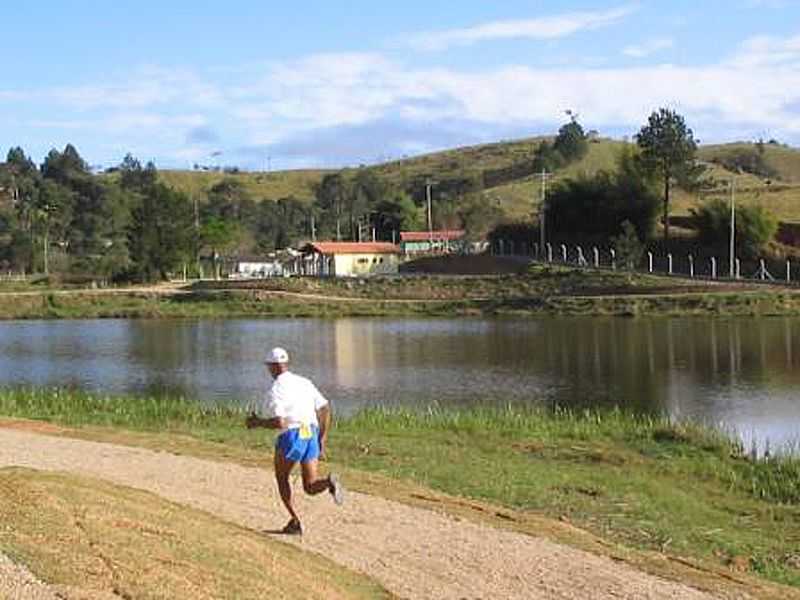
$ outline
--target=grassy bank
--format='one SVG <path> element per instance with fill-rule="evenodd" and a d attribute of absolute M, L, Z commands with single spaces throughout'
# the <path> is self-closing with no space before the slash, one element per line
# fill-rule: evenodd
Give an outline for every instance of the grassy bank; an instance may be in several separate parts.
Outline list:
<path fill-rule="evenodd" d="M 408 497 L 423 498 L 427 489 L 501 507 L 511 512 L 501 516 L 507 526 L 515 526 L 538 514 L 572 524 L 610 543 L 753 573 L 768 580 L 800 587 L 800 461 L 785 459 L 750 461 L 736 443 L 719 433 L 696 426 L 619 413 L 547 413 L 525 408 L 415 412 L 372 410 L 338 422 L 332 437 L 331 460 L 345 470 L 353 487 L 393 497 L 395 489 L 412 484 L 423 490 Z M 241 409 L 209 406 L 178 399 L 101 397 L 55 390 L 0 391 L 0 415 L 30 418 L 83 429 L 84 435 L 252 464 L 262 464 L 271 444 L 270 436 L 243 429 Z M 110 435 L 123 430 L 134 433 Z"/>
<path fill-rule="evenodd" d="M 347 279 L 283 278 L 250 282 L 208 282 L 170 289 L 91 290 L 49 291 L 38 293 L 0 293 L 0 319 L 148 318 L 405 317 L 580 315 L 617 316 L 755 316 L 800 315 L 800 292 L 791 289 L 759 286 L 752 284 L 720 284 L 646 275 L 537 266 L 520 275 L 478 276 L 442 276 L 428 275 L 351 280 Z"/>

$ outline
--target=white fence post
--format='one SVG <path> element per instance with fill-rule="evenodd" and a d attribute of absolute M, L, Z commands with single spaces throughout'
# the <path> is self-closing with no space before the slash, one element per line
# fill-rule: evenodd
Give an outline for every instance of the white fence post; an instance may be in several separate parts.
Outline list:
<path fill-rule="evenodd" d="M 787 283 L 791 283 L 791 265 L 790 260 L 786 260 L 786 279 Z"/>
<path fill-rule="evenodd" d="M 610 249 L 611 262 L 611 266 L 612 270 L 616 270 L 616 252 L 614 248 Z"/>
<path fill-rule="evenodd" d="M 671 253 L 670 252 L 667 256 L 668 260 L 668 274 L 671 275 L 673 274 L 673 257 Z"/>
<path fill-rule="evenodd" d="M 594 264 L 595 268 L 599 268 L 599 250 L 597 247 L 593 247 L 593 252 Z"/>
<path fill-rule="evenodd" d="M 554 262 L 553 261 L 553 254 L 552 245 L 549 243 L 546 244 L 547 248 L 547 261 L 550 263 Z"/>
<path fill-rule="evenodd" d="M 735 279 L 741 279 L 741 263 L 740 259 L 737 258 L 735 261 Z"/>
<path fill-rule="evenodd" d="M 690 278 L 694 278 L 695 277 L 694 266 L 694 262 L 693 255 L 689 254 L 688 257 L 690 273 Z"/>
<path fill-rule="evenodd" d="M 565 244 L 561 244 L 562 255 L 562 259 L 563 263 L 567 263 L 568 259 L 568 254 L 567 247 Z"/>
<path fill-rule="evenodd" d="M 582 247 L 578 246 L 577 249 L 577 257 L 578 265 L 582 267 L 583 267 L 587 266 L 587 262 L 583 253 Z"/>
<path fill-rule="evenodd" d="M 716 280 L 717 276 L 717 262 L 715 257 L 711 257 L 711 278 Z"/>
<path fill-rule="evenodd" d="M 648 252 L 648 257 L 649 273 L 653 274 L 653 254 L 652 252 Z"/>

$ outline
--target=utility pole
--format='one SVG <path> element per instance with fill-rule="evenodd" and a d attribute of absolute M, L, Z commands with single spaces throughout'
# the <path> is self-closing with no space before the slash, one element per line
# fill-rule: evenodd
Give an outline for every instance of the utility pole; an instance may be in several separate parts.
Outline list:
<path fill-rule="evenodd" d="M 429 238 L 429 249 L 432 253 L 433 249 L 433 240 L 432 217 L 431 189 L 435 182 L 434 182 L 429 179 L 426 182 L 427 215 L 427 219 Z"/>
<path fill-rule="evenodd" d="M 735 180 L 733 177 L 730 182 L 730 201 L 731 215 L 730 238 L 730 247 L 729 251 L 730 255 L 730 278 L 732 279 L 736 276 L 735 267 L 735 191 Z"/>
<path fill-rule="evenodd" d="M 544 168 L 541 173 L 540 202 L 539 216 L 540 232 L 540 250 L 543 254 L 544 252 L 546 241 L 546 228 L 545 224 L 546 218 L 546 209 L 547 179 L 550 174 Z"/>
<path fill-rule="evenodd" d="M 192 195 L 193 208 L 194 214 L 195 250 L 195 258 L 197 274 L 198 279 L 202 279 L 200 255 L 200 247 L 199 216 L 198 203 L 196 197 Z"/>

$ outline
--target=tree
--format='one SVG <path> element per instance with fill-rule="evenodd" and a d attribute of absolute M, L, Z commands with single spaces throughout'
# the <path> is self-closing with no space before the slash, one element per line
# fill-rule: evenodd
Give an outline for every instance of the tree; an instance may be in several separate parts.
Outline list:
<path fill-rule="evenodd" d="M 133 191 L 144 192 L 153 186 L 157 181 L 158 173 L 154 164 L 150 162 L 143 168 L 139 160 L 129 153 L 124 158 L 118 169 L 120 176 L 120 184 L 123 189 Z"/>
<path fill-rule="evenodd" d="M 665 239 L 669 239 L 669 212 L 671 188 L 673 184 L 687 184 L 698 177 L 695 158 L 697 150 L 697 146 L 692 130 L 688 128 L 683 117 L 676 112 L 666 108 L 661 108 L 649 117 L 648 124 L 644 126 L 636 136 L 636 141 L 642 152 L 641 157 L 646 169 L 657 177 L 663 185 L 663 218 Z"/>
<path fill-rule="evenodd" d="M 220 278 L 219 263 L 219 259 L 224 252 L 237 244 L 240 237 L 240 230 L 237 223 L 224 220 L 218 217 L 212 216 L 203 223 L 200 229 L 200 236 L 201 244 L 211 250 L 214 262 L 215 278 Z"/>
<path fill-rule="evenodd" d="M 402 231 L 414 231 L 422 228 L 424 221 L 420 208 L 416 206 L 413 200 L 406 192 L 396 191 L 386 196 L 384 200 L 377 202 L 374 208 L 375 212 L 373 224 L 376 229 L 377 238 L 386 241 L 398 239 L 398 233 Z"/>
<path fill-rule="evenodd" d="M 582 127 L 576 118 L 579 116 L 571 111 L 566 111 L 570 118 L 570 122 L 561 127 L 552 148 L 561 155 L 567 163 L 574 162 L 583 158 L 587 153 L 589 148 L 588 139 Z"/>
<path fill-rule="evenodd" d="M 341 240 L 341 220 L 344 211 L 345 199 L 348 193 L 348 184 L 342 173 L 326 174 L 315 189 L 316 203 L 322 216 L 319 226 L 322 236 L 335 237 L 336 240 Z"/>
<path fill-rule="evenodd" d="M 651 235 L 658 210 L 659 200 L 645 180 L 637 176 L 628 163 L 628 159 L 621 158 L 617 173 L 601 171 L 594 176 L 582 175 L 559 182 L 552 190 L 548 198 L 547 221 L 551 231 L 564 235 L 586 235 L 607 239 L 621 233 L 621 224 L 627 220 L 633 225 L 641 239 L 646 239 Z"/>
<path fill-rule="evenodd" d="M 173 190 L 162 184 L 156 184 L 141 200 L 140 204 L 133 209 L 128 230 L 129 253 L 132 264 L 133 275 L 140 280 L 149 281 L 164 279 L 190 259 L 192 252 L 192 230 L 193 210 L 187 196 Z"/>
<path fill-rule="evenodd" d="M 36 199 L 35 208 L 36 231 L 41 235 L 43 272 L 48 276 L 50 272 L 49 263 L 49 250 L 54 236 L 61 242 L 66 236 L 73 208 L 73 194 L 69 189 L 51 180 L 44 180 L 41 184 L 40 191 Z"/>
<path fill-rule="evenodd" d="M 257 206 L 255 237 L 257 246 L 262 252 L 266 252 L 290 246 L 303 238 L 309 238 L 311 231 L 310 220 L 314 211 L 314 207 L 293 197 L 287 197 L 274 202 L 266 199 Z"/>
<path fill-rule="evenodd" d="M 644 246 L 641 241 L 634 226 L 630 221 L 627 220 L 622 223 L 620 234 L 612 239 L 612 244 L 616 252 L 617 258 L 620 264 L 627 270 L 635 270 L 637 266 L 641 261 L 644 253 Z"/>
<path fill-rule="evenodd" d="M 760 206 L 746 206 L 736 207 L 735 220 L 735 237 L 737 248 L 742 255 L 748 258 L 756 258 L 763 249 L 765 245 L 773 239 L 778 228 L 778 223 L 776 218 Z M 704 244 L 725 246 L 730 240 L 731 211 L 729 205 L 726 201 L 719 199 L 714 199 L 691 211 L 697 227 L 700 239 Z"/>

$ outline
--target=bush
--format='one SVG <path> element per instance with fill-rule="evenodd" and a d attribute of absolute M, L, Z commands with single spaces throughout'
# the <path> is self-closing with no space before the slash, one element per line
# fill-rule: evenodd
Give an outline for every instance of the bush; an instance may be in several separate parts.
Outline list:
<path fill-rule="evenodd" d="M 617 253 L 617 259 L 622 268 L 628 270 L 635 270 L 641 261 L 644 253 L 644 246 L 638 236 L 635 227 L 627 220 L 622 223 L 622 231 L 620 235 L 612 239 L 612 243 Z"/>
<path fill-rule="evenodd" d="M 740 254 L 746 258 L 757 258 L 766 244 L 773 240 L 778 228 L 777 219 L 759 206 L 743 206 L 736 209 L 736 245 Z M 730 207 L 728 203 L 719 199 L 714 199 L 697 209 L 692 209 L 692 215 L 695 221 L 700 241 L 708 245 L 723 244 L 729 242 L 731 218 Z"/>
<path fill-rule="evenodd" d="M 577 234 L 609 238 L 623 233 L 622 222 L 629 221 L 635 229 L 639 239 L 646 240 L 652 235 L 660 204 L 660 200 L 643 180 L 632 177 L 612 175 L 604 171 L 592 177 L 584 175 L 574 179 L 569 179 L 556 186 L 547 201 L 547 221 L 550 231 L 564 235 L 572 235 Z"/>

